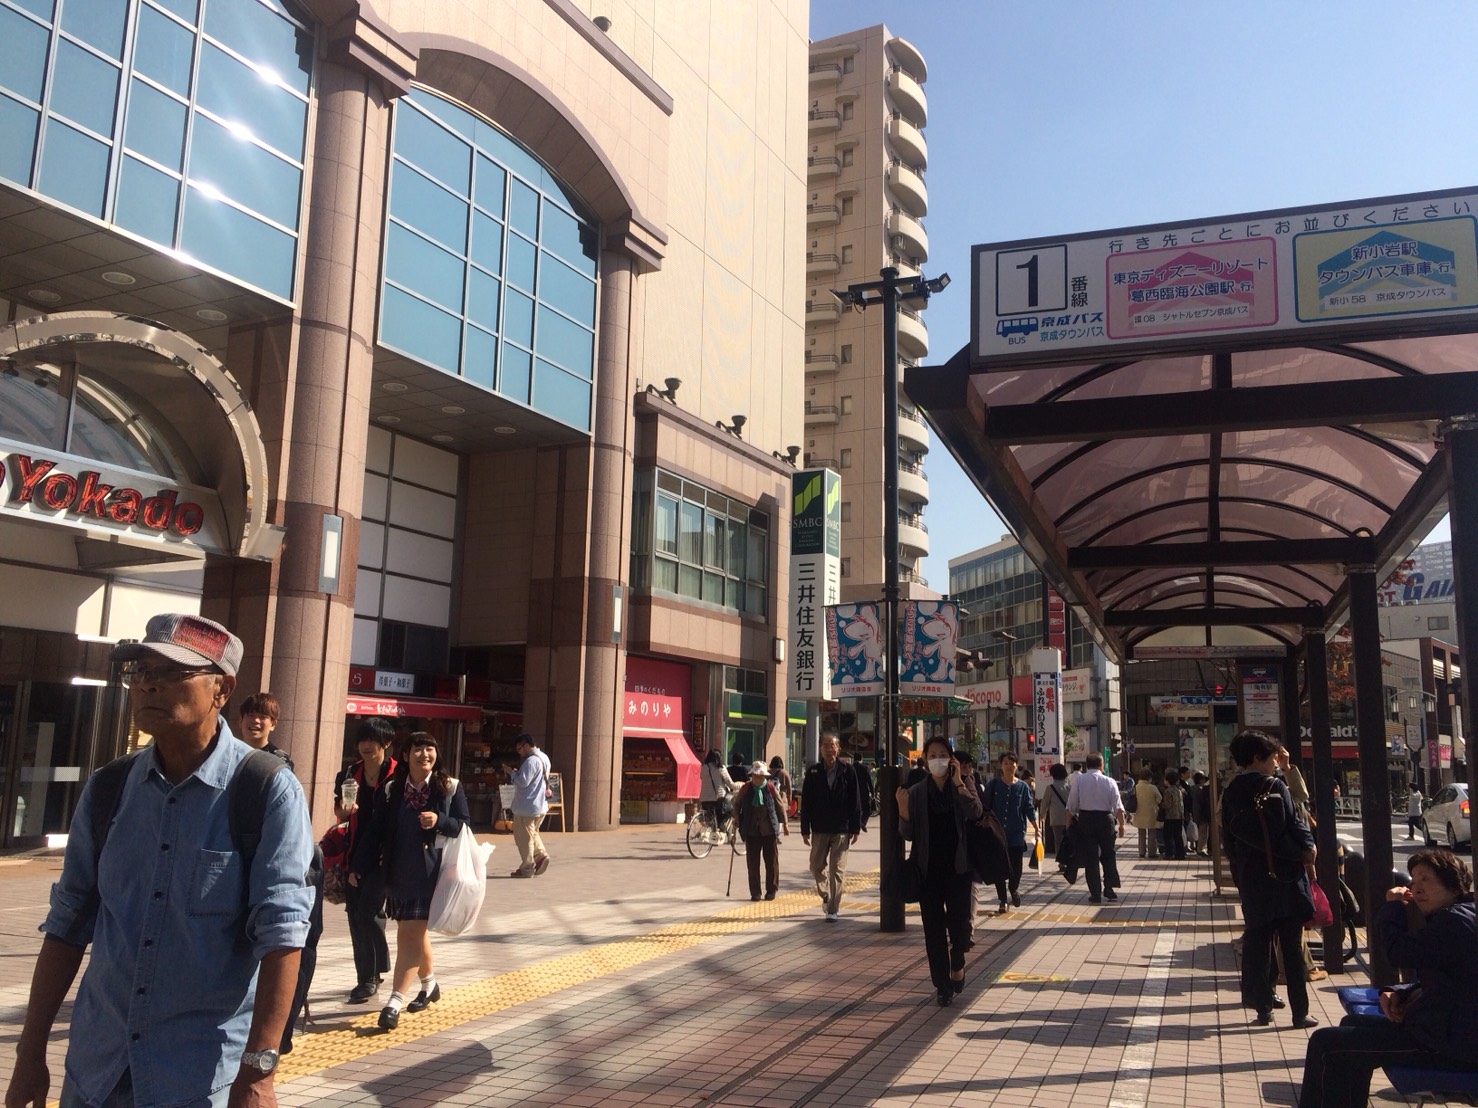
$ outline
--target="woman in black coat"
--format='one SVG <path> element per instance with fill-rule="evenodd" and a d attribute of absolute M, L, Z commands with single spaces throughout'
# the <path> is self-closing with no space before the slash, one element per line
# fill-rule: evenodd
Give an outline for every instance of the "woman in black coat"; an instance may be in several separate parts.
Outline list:
<path fill-rule="evenodd" d="M 1367 1103 L 1373 1069 L 1394 1065 L 1422 1068 L 1478 1069 L 1478 1007 L 1472 1003 L 1478 988 L 1478 944 L 1475 933 L 1472 873 L 1467 865 L 1448 850 L 1422 851 L 1409 858 L 1410 886 L 1390 889 L 1372 930 L 1392 966 L 1413 972 L 1413 983 L 1379 992 L 1382 1015 L 1349 1015 L 1337 1027 L 1318 1030 L 1309 1040 L 1299 1108 L 1340 1108 Z M 1414 905 L 1424 919 L 1420 929 L 1411 926 L 1409 905 Z"/>
<path fill-rule="evenodd" d="M 963 990 L 965 955 L 970 940 L 972 868 L 966 846 L 966 823 L 980 818 L 983 810 L 978 793 L 964 778 L 947 739 L 932 737 L 924 747 L 928 778 L 897 791 L 901 836 L 914 844 L 906 864 L 915 868 L 921 886 L 920 911 L 932 981 L 941 1007 Z"/>
<path fill-rule="evenodd" d="M 397 946 L 392 993 L 379 1018 L 379 1026 L 386 1031 L 397 1027 L 401 1008 L 414 1013 L 441 999 L 435 976 L 427 922 L 442 859 L 438 836 L 456 837 L 471 819 L 462 785 L 439 767 L 440 747 L 435 737 L 423 731 L 411 734 L 405 769 L 386 784 L 383 802 L 376 807 L 373 821 L 354 849 L 348 881 L 356 887 L 362 875 L 379 869 L 385 877 L 387 915 L 397 921 Z M 419 972 L 421 989 L 407 1005 L 405 998 Z"/>
<path fill-rule="evenodd" d="M 1273 775 L 1279 743 L 1260 731 L 1247 730 L 1232 737 L 1229 753 L 1240 770 L 1222 794 L 1221 828 L 1234 880 L 1238 889 L 1245 925 L 1241 980 L 1242 1002 L 1256 1011 L 1258 1024 L 1269 1025 L 1275 1004 L 1272 941 L 1281 943 L 1294 1028 L 1311 1027 L 1318 1022 L 1310 1016 L 1301 931 L 1314 912 L 1310 886 L 1316 854 L 1312 832 L 1298 818 L 1287 787 Z"/>

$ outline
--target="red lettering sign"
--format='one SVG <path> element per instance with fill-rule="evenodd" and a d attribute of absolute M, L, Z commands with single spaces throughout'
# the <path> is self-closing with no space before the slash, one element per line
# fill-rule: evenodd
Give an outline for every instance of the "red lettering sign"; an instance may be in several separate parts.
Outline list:
<path fill-rule="evenodd" d="M 58 470 L 54 461 L 17 453 L 13 456 L 14 476 L 10 496 L 11 503 L 37 505 L 56 511 L 127 525 L 139 524 L 154 531 L 169 531 L 184 538 L 198 533 L 205 527 L 206 511 L 202 504 L 179 501 L 179 489 L 165 488 L 146 498 L 140 490 L 128 487 L 115 487 L 103 482 L 101 473 L 86 469 L 77 476 Z M 0 463 L 0 483 L 6 478 L 6 467 Z"/>

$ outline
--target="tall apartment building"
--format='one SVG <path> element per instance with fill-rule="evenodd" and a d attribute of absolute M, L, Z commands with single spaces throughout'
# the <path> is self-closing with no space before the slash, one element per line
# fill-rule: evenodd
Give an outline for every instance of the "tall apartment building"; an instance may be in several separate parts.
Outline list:
<path fill-rule="evenodd" d="M 30 845 L 65 829 L 86 773 L 135 743 L 107 646 L 161 611 L 198 611 L 229 624 L 245 641 L 241 694 L 271 688 L 285 707 L 280 733 L 325 827 L 335 778 L 365 715 L 436 734 L 485 824 L 519 730 L 535 732 L 561 775 L 565 826 L 586 829 L 677 810 L 707 746 L 756 758 L 783 750 L 788 722 L 784 661 L 791 476 L 783 451 L 801 440 L 807 11 L 804 0 L 652 5 L 635 0 L 0 0 L 0 659 L 0 846 Z"/>
<path fill-rule="evenodd" d="M 904 595 L 930 595 L 918 566 L 930 547 L 923 515 L 930 491 L 923 466 L 930 434 L 918 413 L 900 394 L 899 453 L 893 458 L 882 451 L 883 403 L 882 312 L 843 311 L 829 290 L 878 278 L 881 268 L 894 265 L 903 274 L 915 274 L 928 259 L 925 126 L 927 122 L 926 65 L 917 48 L 880 25 L 811 43 L 810 49 L 806 220 L 805 464 L 835 468 L 842 477 L 842 599 L 876 598 L 884 575 L 884 467 L 897 466 L 900 498 L 899 557 Z M 899 355 L 905 365 L 920 362 L 928 352 L 928 332 L 916 306 L 905 306 L 899 318 Z"/>

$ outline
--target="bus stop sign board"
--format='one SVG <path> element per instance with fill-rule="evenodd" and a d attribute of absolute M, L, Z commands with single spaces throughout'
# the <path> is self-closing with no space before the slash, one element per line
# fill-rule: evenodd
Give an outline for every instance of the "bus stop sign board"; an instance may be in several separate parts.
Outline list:
<path fill-rule="evenodd" d="M 971 368 L 990 370 L 1032 363 L 1063 364 L 1157 353 L 1206 352 L 1219 346 L 1294 346 L 1317 341 L 1349 341 L 1478 330 L 1478 188 L 1216 218 L 1048 239 L 974 246 Z"/>

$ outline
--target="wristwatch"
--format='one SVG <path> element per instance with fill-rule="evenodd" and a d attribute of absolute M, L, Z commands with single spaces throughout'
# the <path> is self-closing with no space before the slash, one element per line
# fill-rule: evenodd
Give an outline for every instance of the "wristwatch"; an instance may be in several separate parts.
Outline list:
<path fill-rule="evenodd" d="M 272 1049 L 263 1049 L 265 1050 L 244 1052 L 241 1058 L 241 1066 L 261 1074 L 270 1074 L 277 1068 L 279 1061 L 279 1051 Z"/>

